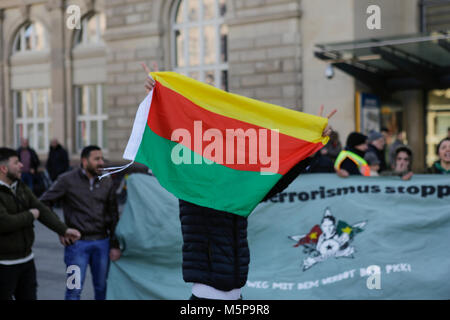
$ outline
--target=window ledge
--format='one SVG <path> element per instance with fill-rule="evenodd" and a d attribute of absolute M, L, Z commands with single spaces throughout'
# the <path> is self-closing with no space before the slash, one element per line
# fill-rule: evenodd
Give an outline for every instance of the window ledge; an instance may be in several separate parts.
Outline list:
<path fill-rule="evenodd" d="M 10 58 L 11 66 L 15 66 L 20 65 L 20 66 L 32 64 L 47 63 L 50 61 L 50 51 L 48 50 L 43 50 L 41 51 L 19 52 L 13 54 Z"/>
<path fill-rule="evenodd" d="M 98 57 L 102 57 L 106 55 L 106 48 L 104 44 L 93 44 L 85 45 L 81 44 L 77 46 L 72 50 L 72 55 L 74 59 L 82 59 Z"/>

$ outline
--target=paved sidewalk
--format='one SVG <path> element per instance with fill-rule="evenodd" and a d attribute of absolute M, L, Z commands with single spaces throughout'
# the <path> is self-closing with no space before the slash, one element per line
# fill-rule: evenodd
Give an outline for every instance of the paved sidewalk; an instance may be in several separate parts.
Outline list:
<path fill-rule="evenodd" d="M 35 223 L 35 242 L 33 248 L 37 273 L 37 280 L 38 284 L 37 295 L 38 300 L 64 300 L 66 277 L 64 259 L 64 248 L 59 241 L 58 235 L 37 221 Z M 85 281 L 84 288 L 81 297 L 82 300 L 94 300 L 94 294 L 89 267 Z M 62 220 L 62 209 L 56 209 L 55 211 Z"/>

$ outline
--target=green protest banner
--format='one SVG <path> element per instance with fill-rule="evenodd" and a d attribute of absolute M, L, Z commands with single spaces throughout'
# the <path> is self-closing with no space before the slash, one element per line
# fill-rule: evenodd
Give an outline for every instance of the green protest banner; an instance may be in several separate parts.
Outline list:
<path fill-rule="evenodd" d="M 435 175 L 414 175 L 410 182 L 394 177 L 354 177 L 343 179 L 331 174 L 300 175 L 286 190 L 258 206 L 249 218 L 248 237 L 251 256 L 250 270 L 246 286 L 242 290 L 244 299 L 450 299 L 450 256 L 448 248 L 450 241 L 450 186 L 448 177 Z M 128 200 L 116 231 L 125 250 L 120 260 L 111 264 L 108 282 L 108 299 L 187 299 L 190 295 L 190 285 L 183 282 L 181 270 L 181 250 L 182 242 L 177 199 L 160 186 L 154 177 L 134 174 L 128 181 Z"/>

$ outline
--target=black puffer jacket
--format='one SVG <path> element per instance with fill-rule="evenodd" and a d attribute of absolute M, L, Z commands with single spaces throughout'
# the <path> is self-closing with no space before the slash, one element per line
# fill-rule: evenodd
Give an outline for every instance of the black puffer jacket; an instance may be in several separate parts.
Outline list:
<path fill-rule="evenodd" d="M 180 200 L 180 216 L 183 238 L 183 277 L 186 282 L 204 283 L 220 290 L 227 291 L 244 286 L 246 282 L 250 258 L 247 240 L 247 219 L 237 215 L 200 206 Z"/>
<path fill-rule="evenodd" d="M 250 258 L 250 254 L 247 239 L 247 219 L 238 215 L 205 207 L 199 206 L 186 201 L 180 200 L 180 216 L 183 239 L 183 278 L 185 282 L 202 283 L 223 291 L 227 291 L 243 287 L 247 280 Z M 278 183 L 273 187 L 263 200 L 265 201 L 283 190 L 310 164 L 310 158 L 299 163 L 280 179 Z"/>
<path fill-rule="evenodd" d="M 46 165 L 46 168 L 49 174 L 52 181 L 56 181 L 57 177 L 64 172 L 68 171 L 69 167 L 69 160 L 67 151 L 59 144 L 55 147 L 50 147 L 48 158 Z"/>

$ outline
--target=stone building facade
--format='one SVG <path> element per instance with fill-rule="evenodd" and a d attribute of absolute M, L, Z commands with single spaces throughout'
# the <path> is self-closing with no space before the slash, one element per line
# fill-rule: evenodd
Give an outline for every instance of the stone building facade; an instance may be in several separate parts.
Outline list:
<path fill-rule="evenodd" d="M 174 59 L 173 23 L 182 1 L 107 0 L 31 1 L 8 0 L 1 3 L 1 100 L 2 128 L 0 135 L 1 144 L 17 147 L 21 136 L 26 136 L 44 158 L 46 153 L 49 139 L 56 137 L 68 148 L 75 159 L 84 142 L 96 143 L 105 146 L 107 158 L 119 162 L 127 141 L 138 104 L 145 95 L 143 84 L 145 75 L 139 62 L 157 62 L 160 70 L 176 70 Z M 301 72 L 300 1 L 212 1 L 200 5 L 201 1 L 192 1 L 185 6 L 192 10 L 206 12 L 207 6 L 223 7 L 222 24 L 226 24 L 226 56 L 225 66 L 227 87 L 229 91 L 292 108 L 300 109 L 302 102 Z M 42 95 L 40 89 L 45 89 L 48 107 L 43 131 L 40 122 L 26 130 L 17 126 L 17 119 L 21 118 L 15 109 L 20 108 L 15 100 L 30 100 L 32 104 L 40 104 L 32 99 L 14 97 L 19 91 L 26 95 Z M 100 36 L 103 40 L 85 45 L 76 43 L 77 29 L 71 29 L 67 25 L 71 17 L 70 6 L 78 6 L 81 20 L 95 14 L 101 14 L 105 22 Z M 46 45 L 43 49 L 26 52 L 15 52 L 13 46 L 18 33 L 30 23 L 37 23 L 44 29 Z M 88 100 L 101 99 L 103 121 L 86 121 L 82 127 L 83 112 L 77 108 L 86 108 L 83 96 L 88 91 Z M 84 138 L 82 132 L 90 126 L 89 138 Z M 24 128 L 29 123 L 24 119 Z M 89 119 L 96 119 L 93 114 Z M 93 101 L 89 103 L 92 110 Z"/>
<path fill-rule="evenodd" d="M 0 144 L 17 148 L 20 137 L 27 137 L 44 160 L 47 153 L 49 139 L 57 137 L 69 151 L 73 160 L 78 159 L 80 149 L 87 144 L 98 144 L 104 148 L 106 158 L 114 162 L 122 162 L 122 154 L 127 142 L 138 105 L 145 95 L 143 84 L 146 76 L 139 64 L 156 62 L 161 70 L 179 71 L 235 93 L 305 112 L 316 113 L 322 103 L 326 109 L 337 108 L 340 110 L 333 120 L 333 127 L 339 131 L 343 143 L 348 133 L 355 129 L 354 113 L 355 93 L 360 85 L 351 77 L 339 71 L 331 82 L 324 77 L 325 64 L 313 56 L 314 47 L 317 43 L 350 40 L 374 36 L 365 26 L 366 8 L 370 1 L 349 0 L 56 0 L 1 0 L 0 6 Z M 380 0 L 388 16 L 386 27 L 375 36 L 418 31 L 419 14 L 417 1 L 400 0 L 396 1 Z M 421 107 L 417 107 L 410 117 L 424 116 Z M 419 139 L 416 152 L 424 151 L 424 142 Z M 72 26 L 79 12 L 79 28 Z"/>

